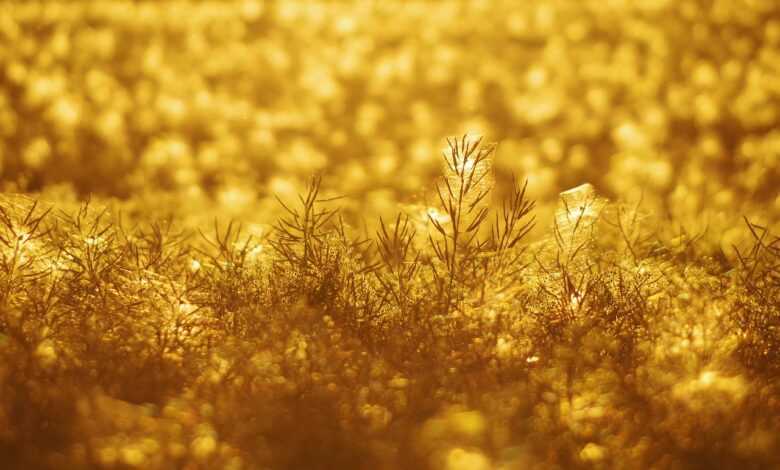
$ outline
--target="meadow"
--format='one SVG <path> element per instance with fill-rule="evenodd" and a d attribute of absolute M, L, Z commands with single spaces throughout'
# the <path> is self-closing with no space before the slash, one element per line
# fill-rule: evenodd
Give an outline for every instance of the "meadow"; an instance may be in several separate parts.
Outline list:
<path fill-rule="evenodd" d="M 447 470 L 780 468 L 780 5 L 774 0 L 332 1 L 2 1 L 0 15 L 0 467 L 11 469 L 440 469 Z"/>

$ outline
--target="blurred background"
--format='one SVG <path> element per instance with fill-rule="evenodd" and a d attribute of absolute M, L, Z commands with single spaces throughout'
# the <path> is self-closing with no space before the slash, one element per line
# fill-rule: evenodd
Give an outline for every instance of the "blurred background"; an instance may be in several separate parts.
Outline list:
<path fill-rule="evenodd" d="M 764 223 L 776 223 L 780 209 L 780 4 L 775 0 L 590 0 L 406 2 L 244 1 L 90 1 L 0 2 L 0 181 L 5 192 L 39 192 L 58 201 L 94 195 L 134 204 L 139 211 L 174 210 L 182 216 L 268 218 L 278 209 L 271 195 L 294 198 L 312 174 L 322 173 L 326 190 L 345 196 L 344 205 L 352 214 L 393 213 L 400 203 L 417 204 L 441 170 L 440 153 L 445 137 L 471 131 L 499 144 L 495 162 L 499 181 L 511 174 L 528 179 L 530 194 L 542 204 L 554 202 L 561 191 L 589 181 L 602 196 L 618 199 L 642 198 L 647 210 L 687 227 L 685 231 L 725 233 L 745 215 Z"/>

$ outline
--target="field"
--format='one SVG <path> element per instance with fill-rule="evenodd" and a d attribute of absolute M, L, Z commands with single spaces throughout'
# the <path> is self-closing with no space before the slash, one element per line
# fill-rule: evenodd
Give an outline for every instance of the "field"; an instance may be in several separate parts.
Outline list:
<path fill-rule="evenodd" d="M 448 470 L 600 469 L 780 469 L 780 4 L 775 0 L 666 0 L 258 1 L 0 1 L 0 469 L 437 469 Z"/>

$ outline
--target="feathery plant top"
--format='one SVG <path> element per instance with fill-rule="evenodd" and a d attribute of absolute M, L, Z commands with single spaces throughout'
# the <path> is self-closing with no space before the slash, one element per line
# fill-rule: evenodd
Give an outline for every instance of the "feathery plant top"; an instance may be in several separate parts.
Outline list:
<path fill-rule="evenodd" d="M 482 136 L 472 135 L 465 135 L 460 138 L 448 138 L 448 148 L 444 150 L 444 172 L 446 176 L 445 183 L 455 198 L 461 195 L 464 203 L 471 204 L 478 200 L 479 195 L 490 191 L 493 183 L 492 168 L 492 159 L 496 148 L 494 144 L 482 144 Z"/>

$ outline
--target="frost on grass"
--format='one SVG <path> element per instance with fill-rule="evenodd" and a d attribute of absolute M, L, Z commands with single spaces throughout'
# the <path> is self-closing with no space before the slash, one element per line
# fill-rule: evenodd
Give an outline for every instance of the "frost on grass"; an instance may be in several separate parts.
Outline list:
<path fill-rule="evenodd" d="M 565 262 L 574 262 L 581 250 L 587 250 L 592 241 L 598 237 L 598 222 L 607 203 L 605 199 L 598 196 L 594 187 L 589 182 L 560 193 L 558 206 L 555 215 L 554 232 L 560 252 Z"/>
<path fill-rule="evenodd" d="M 588 183 L 562 193 L 547 233 L 531 241 L 535 204 L 517 180 L 497 199 L 492 163 L 495 147 L 466 135 L 449 141 L 433 204 L 378 221 L 376 233 L 368 237 L 346 223 L 335 199 L 322 197 L 322 180 L 316 177 L 296 203 L 279 201 L 283 214 L 272 231 L 244 230 L 239 223 L 221 221 L 194 233 L 179 229 L 176 219 L 132 225 L 94 203 L 66 209 L 43 207 L 32 199 L 3 197 L 0 214 L 0 397 L 0 449 L 7 461 L 21 468 L 360 468 L 371 467 L 482 469 L 524 466 L 586 468 L 594 466 L 649 467 L 662 460 L 677 468 L 690 467 L 694 455 L 730 468 L 749 461 L 767 469 L 778 465 L 776 374 L 778 367 L 778 240 L 766 227 L 748 222 L 745 228 L 754 246 L 737 252 L 739 263 L 724 274 L 715 261 L 663 244 L 639 206 L 607 201 Z"/>

